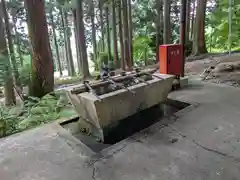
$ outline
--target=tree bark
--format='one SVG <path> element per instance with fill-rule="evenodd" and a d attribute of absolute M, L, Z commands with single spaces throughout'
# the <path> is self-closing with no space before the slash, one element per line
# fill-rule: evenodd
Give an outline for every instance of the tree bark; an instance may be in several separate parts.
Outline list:
<path fill-rule="evenodd" d="M 122 0 L 122 4 L 123 18 L 123 28 L 124 38 L 123 36 L 124 40 L 124 60 L 126 61 L 128 68 L 128 69 L 132 69 L 132 67 L 130 61 L 129 44 L 129 34 L 128 17 L 128 11 L 127 0 Z"/>
<path fill-rule="evenodd" d="M 134 64 L 133 59 L 133 45 L 132 41 L 133 37 L 133 33 L 132 18 L 132 7 L 131 0 L 128 0 L 128 18 L 129 22 L 128 20 L 129 26 L 129 59 L 130 63 L 129 61 L 131 68 Z"/>
<path fill-rule="evenodd" d="M 186 43 L 188 43 L 190 38 L 190 21 L 191 7 L 191 0 L 187 0 L 186 16 Z"/>
<path fill-rule="evenodd" d="M 60 11 L 61 23 L 63 31 L 64 43 L 64 53 L 65 51 L 64 56 L 66 56 L 62 58 L 65 58 L 65 61 L 64 61 L 67 65 L 68 74 L 71 74 L 71 69 L 69 65 L 69 59 L 68 55 L 67 40 L 65 30 L 64 15 L 62 8 L 60 6 L 59 11 Z"/>
<path fill-rule="evenodd" d="M 5 76 L 4 87 L 5 105 L 8 106 L 15 105 L 16 103 L 16 99 L 14 91 L 13 79 L 11 69 L 10 60 L 9 62 L 9 57 L 6 40 L 5 37 L 5 32 L 3 20 L 4 16 L 3 18 L 2 2 L 1 1 L 0 8 L 0 46 L 1 56 L 2 54 L 1 60 L 5 62 L 3 62 L 4 66 L 4 74 Z"/>
<path fill-rule="evenodd" d="M 124 47 L 123 36 L 122 21 L 122 5 L 121 0 L 118 0 L 119 5 L 118 6 L 118 11 L 119 25 L 118 23 L 119 27 L 118 25 L 119 31 L 119 39 L 120 43 L 121 57 L 121 69 L 124 70 L 125 70 L 125 64 L 124 51 Z"/>
<path fill-rule="evenodd" d="M 197 55 L 205 53 L 207 53 L 207 51 L 205 41 L 205 20 L 206 4 L 207 0 L 198 0 L 196 16 L 195 27 L 194 33 L 193 46 L 193 50 L 192 54 L 196 56 Z"/>
<path fill-rule="evenodd" d="M 160 43 L 161 31 L 161 23 L 162 7 L 162 0 L 156 0 L 156 6 L 157 16 L 155 24 L 156 24 L 156 64 L 159 60 L 159 47 Z"/>
<path fill-rule="evenodd" d="M 77 19 L 76 10 L 73 10 L 74 24 L 74 28 L 75 42 L 76 46 L 77 60 L 78 68 L 78 72 L 80 75 L 82 68 L 81 57 L 81 53 L 78 40 L 79 39 L 78 35 L 77 24 Z"/>
<path fill-rule="evenodd" d="M 12 62 L 14 78 L 15 83 L 17 87 L 21 87 L 21 84 L 19 75 L 18 66 L 16 60 L 14 49 L 13 40 L 10 28 L 8 13 L 7 12 L 5 0 L 2 0 L 2 5 L 4 17 L 6 33 L 8 41 L 8 45 L 10 56 L 11 62 Z"/>
<path fill-rule="evenodd" d="M 41 97 L 53 91 L 54 87 L 54 71 L 53 60 L 49 41 L 47 25 L 46 16 L 44 9 L 44 0 L 25 0 L 25 6 L 27 11 L 29 35 L 31 43 L 32 49 L 32 86 L 31 95 L 37 97 Z"/>
<path fill-rule="evenodd" d="M 68 75 L 73 76 L 77 75 L 76 74 L 74 67 L 72 52 L 71 44 L 70 35 L 70 30 L 68 24 L 68 15 L 66 11 L 63 12 L 64 21 L 64 25 L 65 29 L 64 27 L 66 39 L 67 54 L 68 58 L 69 63 L 68 61 L 68 65 L 70 68 L 70 74 Z"/>
<path fill-rule="evenodd" d="M 79 39 L 78 40 L 81 51 L 82 68 L 83 78 L 86 78 L 90 77 L 88 61 L 87 52 L 85 36 L 84 32 L 85 32 L 84 24 L 83 19 L 83 11 L 82 0 L 78 0 L 77 2 L 76 0 L 77 14 L 77 25 L 78 35 Z"/>
<path fill-rule="evenodd" d="M 116 28 L 117 30 L 116 17 L 116 1 L 114 0 L 112 0 L 112 22 L 113 32 L 112 30 L 113 34 L 114 48 L 114 53 L 115 67 L 118 68 L 119 68 L 120 63 L 119 65 L 118 47 L 117 31 Z"/>
<path fill-rule="evenodd" d="M 194 23 L 195 25 L 194 21 L 195 22 L 196 8 L 196 0 L 192 0 L 192 7 L 193 5 L 192 11 L 191 26 L 190 39 L 193 40 L 194 32 Z"/>
<path fill-rule="evenodd" d="M 186 22 L 187 18 L 186 20 L 187 8 L 187 0 L 181 0 L 181 7 L 180 22 L 181 22 L 180 25 L 180 44 L 181 44 L 183 48 L 182 49 L 182 54 L 181 52 L 182 58 L 182 71 L 181 76 L 184 77 L 185 71 L 184 73 L 185 69 L 185 65 L 186 43 Z"/>
<path fill-rule="evenodd" d="M 14 9 L 10 12 L 11 14 L 13 24 L 13 28 L 15 35 L 15 39 L 13 40 L 17 46 L 17 49 L 18 57 L 20 61 L 20 65 L 23 66 L 23 57 L 21 49 L 20 36 L 20 35 L 17 28 L 16 23 L 17 25 L 17 13 L 15 9 Z M 10 0 L 9 3 L 14 3 L 12 2 L 14 1 Z"/>
<path fill-rule="evenodd" d="M 61 65 L 60 59 L 59 50 L 57 39 L 56 30 L 54 19 L 52 11 L 50 13 L 50 19 L 52 26 L 53 35 L 55 48 L 56 49 L 56 53 L 57 59 L 56 58 L 57 62 L 57 66 L 61 76 L 63 75 Z"/>
<path fill-rule="evenodd" d="M 22 65 L 23 67 L 23 55 L 22 54 L 20 41 L 19 36 L 20 36 L 17 29 L 16 25 L 17 21 L 17 18 L 16 17 L 12 15 L 13 27 L 14 27 L 15 35 L 15 39 L 16 37 L 15 41 L 17 45 L 17 50 L 19 57 L 21 67 Z"/>
<path fill-rule="evenodd" d="M 105 49 L 105 40 L 104 37 L 105 39 L 104 32 L 104 28 L 103 13 L 103 9 L 102 11 L 103 5 L 102 0 L 99 0 L 99 4 L 100 18 L 100 24 L 101 34 L 102 46 L 102 50 L 104 53 Z"/>
<path fill-rule="evenodd" d="M 107 27 L 107 44 L 108 50 L 107 48 L 108 58 L 108 62 L 110 62 L 112 58 L 111 55 L 111 48 L 110 33 L 110 27 L 109 16 L 109 12 L 108 3 L 105 8 L 106 23 Z"/>
<path fill-rule="evenodd" d="M 171 30 L 170 15 L 170 1 L 168 0 L 163 0 L 164 8 L 164 34 L 163 38 L 164 44 L 170 44 L 171 42 Z"/>
<path fill-rule="evenodd" d="M 94 21 L 95 17 L 95 13 L 94 2 L 95 1 L 91 0 L 90 8 L 91 16 L 90 15 L 91 21 L 92 37 L 93 53 L 93 60 L 97 66 L 97 45 L 96 38 L 96 34 L 95 19 Z M 97 69 L 99 68 L 97 67 L 96 67 Z"/>

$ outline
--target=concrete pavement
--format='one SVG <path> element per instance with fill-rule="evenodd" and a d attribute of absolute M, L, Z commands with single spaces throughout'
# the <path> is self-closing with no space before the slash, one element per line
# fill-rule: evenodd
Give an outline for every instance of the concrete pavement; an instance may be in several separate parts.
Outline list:
<path fill-rule="evenodd" d="M 90 179 L 97 180 L 184 180 L 237 180 L 240 176 L 240 113 L 240 89 L 227 86 L 204 83 L 193 81 L 189 87 L 185 89 L 171 93 L 170 98 L 188 102 L 195 105 L 178 113 L 174 116 L 167 118 L 146 130 L 135 135 L 109 148 L 104 150 L 99 154 L 95 154 L 59 126 L 55 124 L 48 125 L 0 140 L 0 179 L 3 180 L 68 180 L 86 180 Z"/>

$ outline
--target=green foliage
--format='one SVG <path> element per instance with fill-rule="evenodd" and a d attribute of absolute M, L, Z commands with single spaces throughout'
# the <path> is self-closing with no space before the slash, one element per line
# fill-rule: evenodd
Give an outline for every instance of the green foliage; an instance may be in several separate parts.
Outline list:
<path fill-rule="evenodd" d="M 3 136 L 13 133 L 14 133 L 18 132 L 17 121 L 17 115 L 18 111 L 16 107 L 9 107 L 1 106 L 0 109 L 0 118 L 1 130 L 0 137 Z"/>
<path fill-rule="evenodd" d="M 22 54 L 29 54 L 29 53 L 31 49 L 29 45 L 28 35 L 26 33 L 25 28 L 25 24 L 27 20 L 26 16 L 26 12 L 24 6 L 24 1 L 20 0 L 8 0 L 10 1 L 6 1 L 7 9 L 10 15 L 10 21 L 12 29 L 12 34 L 14 42 L 15 45 L 20 47 L 20 50 Z M 15 24 L 16 26 L 14 26 Z M 14 28 L 16 27 L 16 29 Z M 20 23 L 17 23 L 18 22 Z"/>
<path fill-rule="evenodd" d="M 1 54 L 0 55 L 0 85 L 4 85 L 2 84 L 4 83 L 6 79 L 7 73 L 8 68 L 10 68 L 9 65 L 9 61 L 8 57 L 6 57 Z"/>
<path fill-rule="evenodd" d="M 108 63 L 108 58 L 109 60 L 108 53 L 106 52 L 101 52 L 99 53 L 99 57 L 98 64 L 101 66 L 103 64 L 107 65 Z"/>
<path fill-rule="evenodd" d="M 93 53 L 90 53 L 90 58 L 93 63 L 93 67 L 95 71 L 99 71 L 99 63 L 97 57 L 95 60 L 94 55 Z"/>
<path fill-rule="evenodd" d="M 50 122 L 51 122 L 59 118 L 59 107 L 57 106 L 58 102 L 58 100 L 56 97 L 49 94 L 45 96 L 40 100 L 36 103 L 33 103 L 32 106 L 27 105 L 28 109 L 28 117 L 19 123 L 19 129 L 22 130 L 28 129 L 34 127 Z"/>
<path fill-rule="evenodd" d="M 221 0 L 223 1 L 218 1 L 216 5 L 215 4 L 215 8 L 210 14 L 209 12 L 207 16 L 206 35 L 206 41 L 208 48 L 213 48 L 218 49 L 227 50 L 229 45 L 228 41 L 229 25 L 228 12 L 229 14 L 228 0 Z M 233 49 L 237 47 L 239 47 L 240 41 L 240 27 L 239 29 L 240 23 L 240 4 L 239 4 L 234 3 L 232 9 L 233 13 L 232 14 L 232 47 Z"/>
<path fill-rule="evenodd" d="M 153 60 L 155 55 L 155 54 L 152 50 L 149 44 L 151 43 L 151 39 L 147 36 L 143 36 L 139 35 L 133 41 L 133 49 L 134 63 L 138 65 L 138 66 L 142 66 L 151 63 L 151 60 Z"/>
<path fill-rule="evenodd" d="M 5 128 L 3 134 L 8 136 L 9 135 L 26 130 L 32 128 L 36 127 L 40 125 L 52 122 L 62 117 L 71 116 L 76 114 L 76 113 L 69 104 L 68 100 L 64 92 L 58 91 L 53 94 L 48 94 L 41 99 L 33 97 L 29 97 L 29 99 L 25 102 L 23 107 L 10 107 L 8 108 L 4 106 L 0 107 L 0 125 L 4 124 Z M 0 137 L 2 133 L 0 132 Z M 0 130 L 1 132 L 1 128 L 0 126 Z"/>
<path fill-rule="evenodd" d="M 31 78 L 31 64 L 25 64 L 21 67 L 20 68 L 19 74 L 20 76 L 20 80 L 22 84 L 22 85 L 27 86 L 31 85 L 30 84 Z"/>

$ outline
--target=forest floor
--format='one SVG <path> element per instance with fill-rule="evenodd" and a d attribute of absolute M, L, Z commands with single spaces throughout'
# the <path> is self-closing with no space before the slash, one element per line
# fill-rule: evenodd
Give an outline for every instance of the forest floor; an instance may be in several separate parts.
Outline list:
<path fill-rule="evenodd" d="M 237 87 L 240 87 L 240 53 L 235 53 L 230 56 L 228 55 L 209 56 L 204 58 L 199 58 L 201 59 L 195 58 L 193 59 L 189 58 L 186 63 L 185 68 L 185 73 L 189 76 L 194 76 L 192 75 L 200 76 L 200 78 L 204 81 L 220 84 L 225 84 Z"/>

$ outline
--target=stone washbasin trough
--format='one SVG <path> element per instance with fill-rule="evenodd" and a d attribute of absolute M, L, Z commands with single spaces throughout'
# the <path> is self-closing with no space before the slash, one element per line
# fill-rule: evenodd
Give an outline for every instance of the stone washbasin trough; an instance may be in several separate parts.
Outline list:
<path fill-rule="evenodd" d="M 104 141 L 104 128 L 109 127 L 130 116 L 152 107 L 165 101 L 168 95 L 171 90 L 174 79 L 173 75 L 159 74 L 152 70 L 145 70 L 147 71 L 135 72 L 122 75 L 108 77 L 100 81 L 90 83 L 85 81 L 84 84 L 72 88 L 67 90 L 67 94 L 69 99 L 80 118 L 81 124 L 81 128 L 88 133 L 102 141 Z"/>

